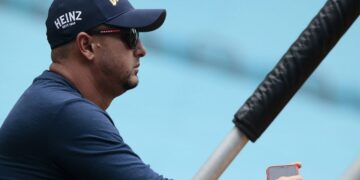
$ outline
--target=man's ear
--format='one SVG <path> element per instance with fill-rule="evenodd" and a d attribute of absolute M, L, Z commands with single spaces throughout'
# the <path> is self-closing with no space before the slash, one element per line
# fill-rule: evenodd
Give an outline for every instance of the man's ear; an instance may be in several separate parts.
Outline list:
<path fill-rule="evenodd" d="M 80 32 L 76 37 L 76 44 L 78 49 L 83 56 L 87 59 L 91 61 L 93 60 L 95 56 L 94 52 L 93 39 L 91 36 L 84 32 Z"/>

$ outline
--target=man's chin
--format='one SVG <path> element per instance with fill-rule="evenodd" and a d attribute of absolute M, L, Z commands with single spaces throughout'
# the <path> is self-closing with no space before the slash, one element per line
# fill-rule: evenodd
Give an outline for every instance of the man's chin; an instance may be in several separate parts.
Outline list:
<path fill-rule="evenodd" d="M 140 82 L 137 81 L 135 82 L 128 82 L 125 86 L 125 87 L 127 90 L 134 89 L 136 86 L 137 88 L 138 83 Z"/>

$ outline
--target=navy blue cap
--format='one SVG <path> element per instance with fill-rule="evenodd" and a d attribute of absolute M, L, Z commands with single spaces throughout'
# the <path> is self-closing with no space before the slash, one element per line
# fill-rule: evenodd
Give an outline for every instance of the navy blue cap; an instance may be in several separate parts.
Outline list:
<path fill-rule="evenodd" d="M 99 25 L 104 24 L 122 28 L 135 28 L 141 32 L 146 32 L 154 30 L 160 27 L 164 22 L 166 15 L 166 11 L 163 9 L 134 9 L 132 5 L 126 0 L 54 0 L 50 8 L 49 7 L 48 17 L 46 22 L 47 30 L 47 39 L 52 49 L 67 43 L 76 37 L 79 32 L 87 31 Z"/>

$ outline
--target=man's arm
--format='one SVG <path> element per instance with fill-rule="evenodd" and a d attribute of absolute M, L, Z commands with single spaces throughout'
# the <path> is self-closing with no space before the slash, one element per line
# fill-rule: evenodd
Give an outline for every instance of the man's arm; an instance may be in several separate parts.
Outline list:
<path fill-rule="evenodd" d="M 163 177 L 154 172 L 149 166 L 144 164 L 141 160 L 122 139 L 117 130 L 106 113 L 94 105 L 83 100 L 78 100 L 67 103 L 58 112 L 54 119 L 54 124 L 49 141 L 51 142 L 50 150 L 56 163 L 70 178 L 81 179 L 163 179 Z"/>

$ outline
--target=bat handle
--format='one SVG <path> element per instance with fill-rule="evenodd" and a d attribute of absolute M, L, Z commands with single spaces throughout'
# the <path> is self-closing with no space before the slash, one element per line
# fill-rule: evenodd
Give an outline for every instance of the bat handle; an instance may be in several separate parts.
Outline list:
<path fill-rule="evenodd" d="M 215 151 L 208 159 L 193 178 L 193 180 L 215 180 L 219 178 L 219 177 L 242 149 L 245 146 L 249 139 L 236 127 L 234 127 L 228 134 L 220 145 L 219 145 Z"/>

